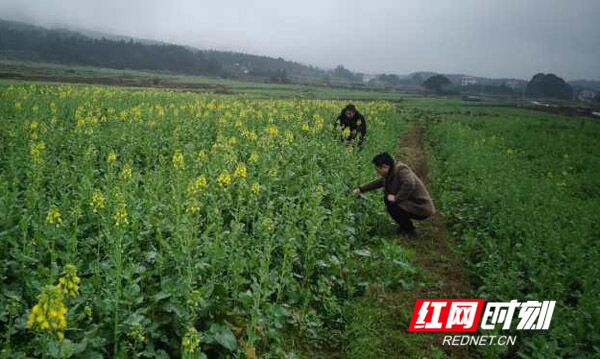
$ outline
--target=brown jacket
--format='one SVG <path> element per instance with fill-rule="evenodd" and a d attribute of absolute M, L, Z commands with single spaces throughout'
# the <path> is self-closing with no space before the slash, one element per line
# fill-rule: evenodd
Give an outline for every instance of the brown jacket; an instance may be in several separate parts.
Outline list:
<path fill-rule="evenodd" d="M 426 188 L 422 182 L 406 164 L 396 161 L 395 168 L 389 172 L 385 178 L 380 178 L 366 184 L 359 186 L 360 192 L 366 192 L 384 187 L 384 195 L 392 194 L 396 196 L 396 202 L 400 208 L 410 213 L 420 216 L 428 217 L 435 213 L 435 208 L 431 198 Z"/>

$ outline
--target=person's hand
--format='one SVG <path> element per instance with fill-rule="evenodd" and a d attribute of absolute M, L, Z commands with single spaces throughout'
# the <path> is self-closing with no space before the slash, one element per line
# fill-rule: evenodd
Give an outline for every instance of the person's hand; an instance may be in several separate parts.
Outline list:
<path fill-rule="evenodd" d="M 352 192 L 353 195 L 359 195 L 361 192 L 359 188 L 355 188 Z"/>
<path fill-rule="evenodd" d="M 391 202 L 396 202 L 396 198 L 395 195 L 391 194 L 388 194 L 387 197 L 388 201 Z"/>

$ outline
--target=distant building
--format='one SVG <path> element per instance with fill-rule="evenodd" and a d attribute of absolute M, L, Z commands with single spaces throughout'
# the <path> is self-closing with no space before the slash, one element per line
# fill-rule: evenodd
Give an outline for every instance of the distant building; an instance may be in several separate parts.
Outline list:
<path fill-rule="evenodd" d="M 376 79 L 377 75 L 369 74 L 364 74 L 362 78 L 363 80 L 363 82 L 368 82 L 372 80 Z"/>
<path fill-rule="evenodd" d="M 241 63 L 234 63 L 234 67 L 238 70 L 236 71 L 243 72 L 241 73 L 247 74 L 249 73 L 249 69 L 245 66 L 240 64 Z"/>
<path fill-rule="evenodd" d="M 473 77 L 469 76 L 464 76 L 462 79 L 461 84 L 463 87 L 466 86 L 473 85 L 477 84 L 477 80 Z"/>
<path fill-rule="evenodd" d="M 505 84 L 506 86 L 512 88 L 513 90 L 519 88 L 523 87 L 522 86 L 520 82 L 515 80 L 508 80 L 510 81 L 506 81 Z"/>
<path fill-rule="evenodd" d="M 591 101 L 598 95 L 595 91 L 589 90 L 583 90 L 579 92 L 578 96 L 577 96 L 580 101 Z"/>

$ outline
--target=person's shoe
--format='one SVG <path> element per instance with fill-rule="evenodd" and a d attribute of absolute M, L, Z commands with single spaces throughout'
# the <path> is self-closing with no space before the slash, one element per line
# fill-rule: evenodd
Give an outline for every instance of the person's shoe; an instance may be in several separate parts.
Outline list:
<path fill-rule="evenodd" d="M 410 229 L 403 228 L 401 227 L 397 227 L 397 231 L 396 229 L 397 234 L 406 236 L 410 238 L 412 238 L 416 237 L 416 231 L 414 228 Z"/>

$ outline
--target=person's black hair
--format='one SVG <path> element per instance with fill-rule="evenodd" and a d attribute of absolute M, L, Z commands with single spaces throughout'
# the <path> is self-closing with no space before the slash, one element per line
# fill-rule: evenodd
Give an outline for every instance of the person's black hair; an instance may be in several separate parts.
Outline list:
<path fill-rule="evenodd" d="M 375 156 L 372 161 L 375 166 L 380 167 L 383 165 L 387 165 L 391 167 L 393 167 L 395 163 L 394 159 L 392 157 L 389 153 L 385 152 L 384 152 Z"/>
<path fill-rule="evenodd" d="M 351 103 L 349 103 L 341 110 L 340 117 L 346 117 L 346 111 L 351 111 L 353 112 L 360 117 L 361 116 L 359 112 L 356 109 L 355 105 Z"/>

